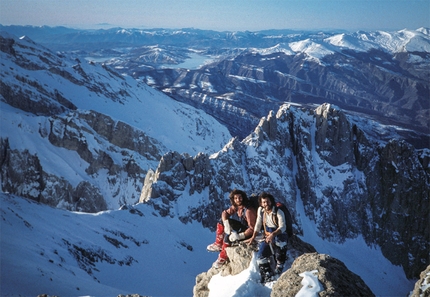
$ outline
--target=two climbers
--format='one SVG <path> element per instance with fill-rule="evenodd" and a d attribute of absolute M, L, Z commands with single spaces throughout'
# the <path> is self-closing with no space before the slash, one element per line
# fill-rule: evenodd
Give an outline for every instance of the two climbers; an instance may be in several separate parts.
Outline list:
<path fill-rule="evenodd" d="M 245 192 L 241 190 L 234 189 L 229 195 L 231 206 L 222 212 L 221 221 L 217 223 L 216 236 L 215 242 L 207 247 L 207 250 L 213 252 L 220 252 L 218 259 L 214 262 L 213 267 L 220 268 L 228 259 L 226 251 L 226 247 L 229 247 L 233 242 L 242 241 L 249 238 L 253 235 L 256 218 L 256 209 L 250 205 L 250 202 Z"/>
<path fill-rule="evenodd" d="M 275 203 L 274 196 L 266 192 L 261 193 L 258 198 L 258 202 L 259 206 L 257 212 L 245 192 L 235 189 L 229 195 L 231 207 L 223 211 L 221 222 L 217 223 L 216 241 L 207 247 L 208 251 L 220 252 L 218 259 L 214 262 L 213 267 L 218 268 L 222 266 L 227 260 L 226 247 L 230 246 L 232 242 L 242 241 L 250 245 L 255 241 L 262 228 L 264 231 L 264 240 L 259 241 L 259 248 L 257 254 L 257 263 L 259 267 L 261 278 L 261 282 L 265 283 L 271 280 L 274 275 L 280 275 L 283 271 L 285 262 L 287 258 L 287 245 L 289 237 L 293 235 L 291 215 L 286 207 L 280 203 Z"/>

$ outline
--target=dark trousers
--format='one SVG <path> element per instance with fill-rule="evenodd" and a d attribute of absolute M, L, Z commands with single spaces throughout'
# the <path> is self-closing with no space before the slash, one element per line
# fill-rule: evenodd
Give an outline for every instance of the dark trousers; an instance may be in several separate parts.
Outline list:
<path fill-rule="evenodd" d="M 273 253 L 276 260 L 278 264 L 284 264 L 286 260 L 287 244 L 288 240 L 288 236 L 285 232 L 281 234 L 277 235 L 272 243 L 267 243 L 266 241 L 262 241 L 259 246 L 259 249 L 257 253 L 257 261 L 269 258 L 272 254 L 272 250 L 273 248 Z M 269 232 L 275 231 L 275 228 L 265 228 Z M 271 249 L 270 244 L 272 247 Z"/>
<path fill-rule="evenodd" d="M 234 231 L 238 233 L 244 232 L 248 227 L 239 221 L 234 219 L 229 218 L 229 223 L 232 231 Z M 224 242 L 229 245 L 231 245 L 231 243 L 229 239 L 229 235 L 226 234 L 224 238 Z"/>

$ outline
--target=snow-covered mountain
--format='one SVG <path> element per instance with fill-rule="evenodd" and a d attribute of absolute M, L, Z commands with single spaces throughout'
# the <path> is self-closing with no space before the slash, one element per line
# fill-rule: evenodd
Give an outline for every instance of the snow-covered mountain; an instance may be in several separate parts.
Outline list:
<path fill-rule="evenodd" d="M 104 62 L 123 73 L 145 82 L 179 101 L 203 110 L 225 124 L 233 136 L 246 137 L 258 123 L 259 119 L 286 102 L 318 105 L 324 102 L 335 104 L 347 112 L 352 112 L 413 131 L 402 136 L 416 147 L 429 147 L 427 134 L 430 128 L 428 119 L 430 90 L 428 69 L 430 64 L 430 37 L 428 28 L 408 29 L 397 31 L 369 31 L 347 32 L 341 30 L 305 32 L 286 30 L 269 30 L 258 32 L 221 32 L 193 29 L 128 29 L 116 28 L 105 30 L 77 30 L 58 27 L 1 26 L 0 28 L 19 36 L 26 35 L 53 49 L 78 54 L 83 58 Z M 194 63 L 200 67 L 190 67 Z"/>
<path fill-rule="evenodd" d="M 202 111 L 175 101 L 163 94 L 129 77 L 124 77 L 102 65 L 57 55 L 26 38 L 20 39 L 3 33 L 0 37 L 1 45 L 1 100 L 2 186 L 3 190 L 65 208 L 89 211 L 117 208 L 121 205 L 137 202 L 147 168 L 155 167 L 162 155 L 170 150 L 192 154 L 200 152 L 216 152 L 232 137 L 227 129 Z"/>
<path fill-rule="evenodd" d="M 205 249 L 213 234 L 198 223 L 182 224 L 177 218 L 161 217 L 150 206 L 142 204 L 126 208 L 92 214 L 61 210 L 5 193 L 0 193 L 1 223 L 1 263 L 0 296 L 37 296 L 44 293 L 53 296 L 117 296 L 121 294 L 138 294 L 148 296 L 191 296 L 196 276 L 211 265 L 217 256 L 206 253 Z"/>
<path fill-rule="evenodd" d="M 430 128 L 428 119 L 430 91 L 430 78 L 428 70 L 430 66 L 430 36 L 421 30 L 403 30 L 398 32 L 364 32 L 335 34 L 322 32 L 317 34 L 302 34 L 283 36 L 283 41 L 258 47 L 250 41 L 251 46 L 235 52 L 227 51 L 211 63 L 205 65 L 198 69 L 145 69 L 140 71 L 135 67 L 131 68 L 123 67 L 122 70 L 181 101 L 200 108 L 227 124 L 232 134 L 242 138 L 246 137 L 259 120 L 271 110 L 276 110 L 285 102 L 319 105 L 324 102 L 335 104 L 347 112 L 358 113 L 364 117 L 370 117 L 384 123 L 398 126 L 415 132 L 403 135 L 407 141 L 418 147 L 429 147 L 428 132 Z M 241 119 L 243 114 L 247 114 L 246 119 Z"/>
<path fill-rule="evenodd" d="M 253 32 L 234 32 L 228 31 L 222 32 L 189 28 L 179 29 L 149 29 L 117 28 L 94 30 L 82 30 L 62 27 L 34 26 L 6 26 L 0 25 L 0 29 L 18 36 L 27 35 L 39 43 L 51 45 L 53 49 L 60 49 L 60 46 L 72 46 L 72 49 L 82 49 L 92 44 L 93 49 L 109 48 L 113 47 L 118 48 L 129 46 L 156 45 L 171 45 L 184 47 L 191 46 L 202 47 L 211 46 L 217 48 L 246 48 L 250 47 L 263 48 L 280 44 L 299 43 L 308 48 L 312 47 L 314 43 L 308 41 L 318 41 L 323 44 L 331 44 L 336 48 L 347 48 L 366 52 L 372 49 L 382 49 L 391 53 L 406 51 L 411 52 L 429 52 L 430 49 L 428 39 L 430 29 L 422 27 L 415 30 L 405 29 L 398 31 L 368 31 L 348 32 L 339 30 L 335 31 L 305 31 L 283 30 L 269 30 Z M 93 46 L 99 44 L 104 46 Z"/>
<path fill-rule="evenodd" d="M 111 295 L 131 293 L 159 296 L 191 296 L 196 275 L 208 269 L 217 256 L 205 251 L 205 246 L 213 240 L 213 229 L 221 211 L 228 204 L 227 193 L 236 186 L 250 193 L 268 190 L 288 205 L 294 217 L 296 231 L 301 238 L 315 247 L 319 253 L 329 254 L 343 261 L 350 270 L 359 275 L 376 295 L 404 295 L 413 289 L 413 281 L 428 264 L 429 236 L 429 148 L 417 149 L 403 139 L 404 128 L 379 123 L 359 114 L 347 113 L 335 105 L 284 104 L 266 114 L 244 140 L 233 138 L 224 125 L 243 127 L 242 122 L 252 123 L 257 117 L 249 111 L 269 100 L 262 100 L 255 86 L 269 84 L 260 74 L 261 67 L 248 68 L 250 62 L 255 62 L 252 52 L 238 56 L 247 63 L 237 74 L 237 80 L 249 82 L 240 87 L 248 95 L 255 91 L 256 101 L 241 102 L 241 108 L 225 104 L 225 99 L 202 95 L 202 102 L 212 102 L 228 121 L 218 122 L 201 110 L 176 101 L 125 74 L 121 75 L 107 65 L 92 62 L 68 53 L 55 53 L 29 39 L 0 33 L 1 181 L 1 295 L 32 295 L 44 293 L 60 295 Z M 195 85 L 213 93 L 224 86 L 224 80 L 208 80 L 196 73 Z M 249 288 L 261 288 L 252 277 L 244 281 Z M 230 35 L 231 40 L 243 40 L 256 34 Z M 213 286 L 218 287 L 217 282 L 228 284 L 229 280 L 215 278 Z M 268 61 L 275 56 L 257 57 Z M 227 296 L 239 296 L 235 290 Z M 405 130 L 409 134 L 417 134 L 412 130 Z"/>

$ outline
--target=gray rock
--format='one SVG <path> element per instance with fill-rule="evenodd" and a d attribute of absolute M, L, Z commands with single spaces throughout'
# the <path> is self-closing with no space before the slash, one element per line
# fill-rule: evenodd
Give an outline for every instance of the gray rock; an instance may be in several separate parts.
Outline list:
<path fill-rule="evenodd" d="M 303 286 L 301 283 L 302 280 L 301 273 L 306 272 L 317 271 L 318 280 L 323 287 L 323 291 L 319 292 L 319 296 L 323 297 L 328 296 L 375 296 L 369 288 L 359 276 L 348 270 L 346 266 L 340 261 L 328 255 L 313 253 L 307 253 L 297 258 L 292 265 L 291 268 L 284 272 L 273 286 L 271 294 L 271 297 L 278 297 L 295 296 Z"/>
<path fill-rule="evenodd" d="M 429 297 L 430 295 L 430 264 L 425 270 L 421 272 L 420 277 L 417 281 L 414 287 L 414 289 L 411 293 L 410 297 Z"/>
<path fill-rule="evenodd" d="M 274 284 L 271 293 L 271 297 L 291 296 L 292 297 L 296 295 L 302 287 L 302 277 L 298 275 L 307 271 L 318 270 L 318 278 L 324 289 L 319 296 L 375 296 L 360 277 L 348 270 L 346 266 L 340 261 L 330 256 L 316 253 L 315 248 L 294 235 L 289 242 L 287 255 L 288 259 L 285 265 L 289 268 L 284 272 Z M 236 275 L 248 268 L 251 262 L 254 253 L 254 249 L 244 244 L 225 249 L 229 258 L 228 262 L 218 269 L 212 267 L 206 272 L 199 274 L 196 278 L 196 284 L 193 289 L 193 297 L 205 297 L 209 295 L 209 290 L 208 285 L 212 277 L 219 273 L 223 276 L 232 275 Z"/>

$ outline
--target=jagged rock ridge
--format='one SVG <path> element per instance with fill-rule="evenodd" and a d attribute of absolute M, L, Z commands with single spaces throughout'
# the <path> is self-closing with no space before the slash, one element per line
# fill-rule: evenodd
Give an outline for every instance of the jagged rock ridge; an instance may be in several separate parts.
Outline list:
<path fill-rule="evenodd" d="M 178 216 L 185 222 L 195 219 L 210 229 L 215 226 L 222 209 L 229 205 L 223 195 L 235 187 L 241 188 L 250 193 L 257 193 L 264 190 L 272 192 L 276 198 L 286 203 L 293 214 L 296 230 L 303 232 L 296 206 L 303 202 L 305 215 L 317 225 L 319 236 L 326 240 L 340 243 L 349 238 L 363 236 L 368 245 L 379 245 L 383 253 L 393 264 L 402 266 L 409 278 L 417 277 L 428 263 L 429 235 L 428 229 L 429 209 L 423 206 L 429 204 L 429 151 L 416 149 L 398 138 L 385 142 L 373 138 L 375 131 L 383 128 L 375 123 L 363 123 L 360 119 L 347 116 L 335 106 L 324 104 L 314 110 L 301 109 L 290 105 L 283 105 L 276 115 L 272 112 L 262 120 L 253 133 L 243 140 L 233 139 L 219 152 L 210 156 L 200 154 L 194 157 L 172 153 L 163 156 L 156 171 L 147 176 L 140 200 L 155 204 L 163 215 Z M 191 206 L 179 212 L 174 205 L 181 200 L 182 196 L 195 200 L 186 202 Z"/>

